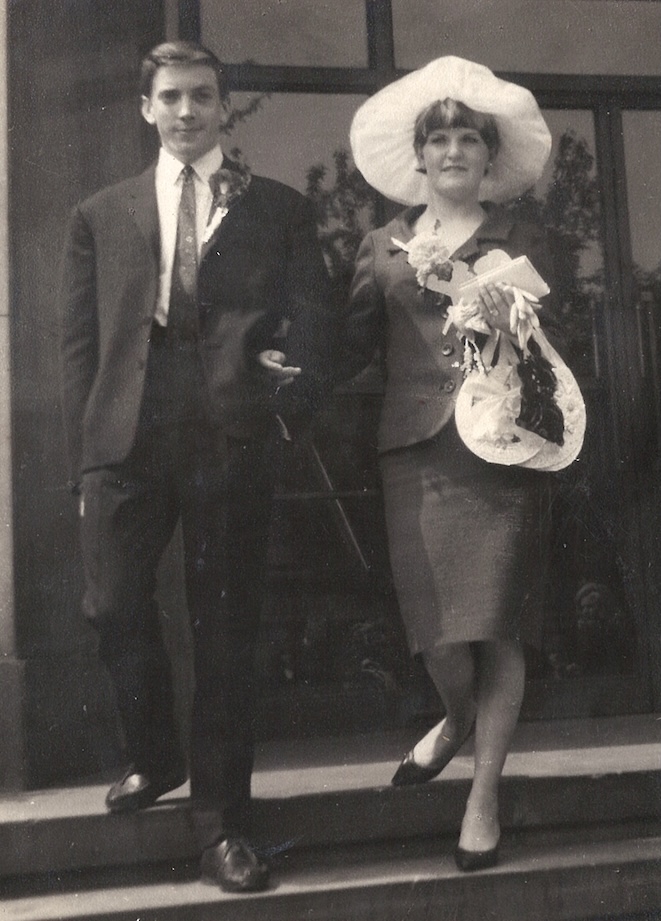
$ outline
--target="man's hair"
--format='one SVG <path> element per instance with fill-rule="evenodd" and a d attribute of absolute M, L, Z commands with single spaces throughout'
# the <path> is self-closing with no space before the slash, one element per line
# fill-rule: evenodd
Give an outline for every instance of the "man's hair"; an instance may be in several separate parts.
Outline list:
<path fill-rule="evenodd" d="M 438 100 L 422 110 L 416 118 L 414 130 L 414 150 L 418 155 L 432 132 L 439 129 L 466 128 L 477 130 L 485 143 L 492 161 L 497 154 L 500 144 L 498 129 L 494 118 L 490 115 L 473 110 L 461 102 L 448 98 L 444 100 Z"/>
<path fill-rule="evenodd" d="M 213 69 L 216 77 L 220 98 L 224 100 L 228 97 L 228 83 L 226 74 L 222 64 L 213 52 L 200 44 L 194 42 L 182 40 L 162 43 L 155 47 L 142 59 L 140 71 L 139 89 L 142 96 L 150 97 L 155 75 L 159 68 L 180 65 L 205 65 Z"/>

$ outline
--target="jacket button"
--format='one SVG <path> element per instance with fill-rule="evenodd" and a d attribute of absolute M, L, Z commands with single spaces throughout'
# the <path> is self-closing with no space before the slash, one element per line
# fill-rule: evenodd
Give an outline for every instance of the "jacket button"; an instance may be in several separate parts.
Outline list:
<path fill-rule="evenodd" d="M 442 346 L 441 352 L 445 356 L 451 356 L 454 352 L 454 347 L 451 343 L 447 343 Z"/>
<path fill-rule="evenodd" d="M 451 380 L 447 380 L 443 385 L 443 390 L 447 393 L 451 393 L 455 390 L 456 386 L 455 381 Z"/>

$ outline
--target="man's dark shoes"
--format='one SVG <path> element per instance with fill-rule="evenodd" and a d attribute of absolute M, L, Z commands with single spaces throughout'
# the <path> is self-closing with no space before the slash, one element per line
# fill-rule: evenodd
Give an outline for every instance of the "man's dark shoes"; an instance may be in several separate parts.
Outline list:
<path fill-rule="evenodd" d="M 183 760 L 170 768 L 164 773 L 143 773 L 133 767 L 129 768 L 125 775 L 110 788 L 105 800 L 107 808 L 112 812 L 131 812 L 147 808 L 153 805 L 160 796 L 177 788 L 186 782 L 187 776 L 185 764 Z"/>
<path fill-rule="evenodd" d="M 214 846 L 203 851 L 201 861 L 201 874 L 204 881 L 219 885 L 225 892 L 254 892 L 264 890 L 269 883 L 269 871 L 267 865 L 260 860 L 245 839 L 238 837 L 227 837 Z"/>

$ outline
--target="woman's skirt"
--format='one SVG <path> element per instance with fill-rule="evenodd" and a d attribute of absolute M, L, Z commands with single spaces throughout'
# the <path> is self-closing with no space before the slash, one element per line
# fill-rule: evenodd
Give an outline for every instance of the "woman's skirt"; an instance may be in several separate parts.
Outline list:
<path fill-rule="evenodd" d="M 490 464 L 476 457 L 464 446 L 452 421 L 434 438 L 414 446 L 387 452 L 380 459 L 392 572 L 399 606 L 413 654 L 441 644 L 499 639 L 514 639 L 540 646 L 542 622 L 541 599 L 546 568 L 548 509 L 547 475 L 532 470 Z"/>

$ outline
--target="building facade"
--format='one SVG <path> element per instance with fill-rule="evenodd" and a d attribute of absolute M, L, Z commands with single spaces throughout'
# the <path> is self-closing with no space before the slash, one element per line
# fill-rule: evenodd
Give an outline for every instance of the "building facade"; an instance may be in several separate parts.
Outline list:
<path fill-rule="evenodd" d="M 257 0 L 241 5 L 222 0 L 13 0 L 3 11 L 5 124 L 0 125 L 3 282 L 0 327 L 2 388 L 0 653 L 1 725 L 7 744 L 0 755 L 0 789 L 20 789 L 59 783 L 107 769 L 122 757 L 110 687 L 96 661 L 94 636 L 81 618 L 76 503 L 68 492 L 58 397 L 56 286 L 63 227 L 76 200 L 143 167 L 155 155 L 155 142 L 139 113 L 136 95 L 137 64 L 142 53 L 159 41 L 179 36 L 200 39 L 229 64 L 235 120 L 225 148 L 243 155 L 255 172 L 286 181 L 312 197 L 338 301 L 345 295 L 355 248 L 363 233 L 392 214 L 395 206 L 372 194 L 351 165 L 347 133 L 353 112 L 368 95 L 405 72 L 445 53 L 472 58 L 535 92 L 555 138 L 549 167 L 536 188 L 515 206 L 539 216 L 561 245 L 563 315 L 572 345 L 567 357 L 585 393 L 589 421 L 585 448 L 546 506 L 553 537 L 542 652 L 530 660 L 524 719 L 655 712 L 661 708 L 661 639 L 659 507 L 661 416 L 661 4 L 655 0 L 377 0 Z M 367 732 L 427 720 L 439 704 L 405 649 L 388 571 L 374 448 L 381 384 L 377 366 L 339 391 L 315 428 L 313 444 L 301 449 L 280 482 L 271 555 L 271 584 L 260 651 L 261 734 L 281 736 Z M 163 571 L 160 601 L 178 678 L 182 725 L 186 724 L 191 684 L 188 636 L 175 539 Z"/>

